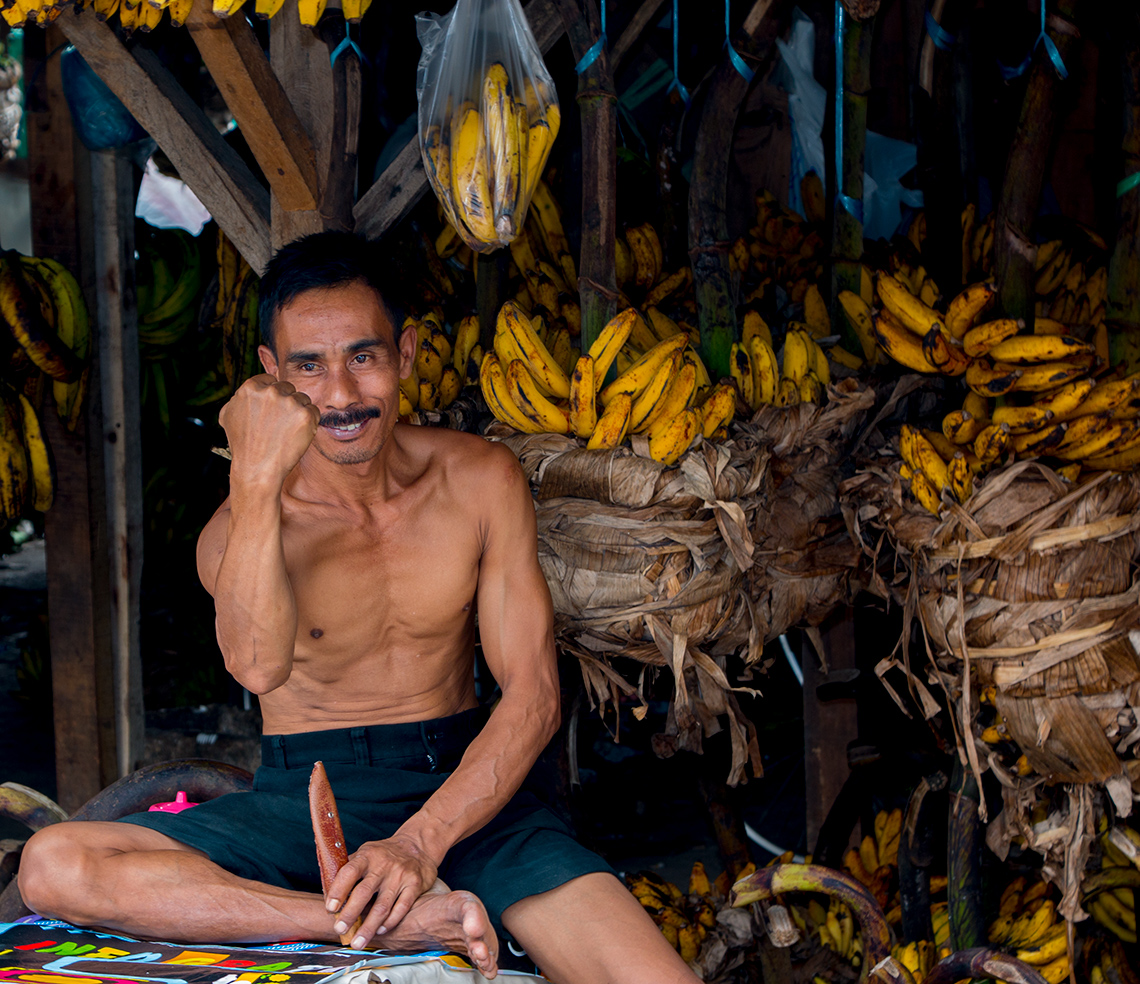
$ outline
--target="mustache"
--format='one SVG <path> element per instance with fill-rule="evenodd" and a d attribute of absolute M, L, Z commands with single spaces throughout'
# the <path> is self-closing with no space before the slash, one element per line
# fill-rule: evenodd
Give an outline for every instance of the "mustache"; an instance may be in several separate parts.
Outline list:
<path fill-rule="evenodd" d="M 373 407 L 361 407 L 343 411 L 330 411 L 320 416 L 319 422 L 321 426 L 336 428 L 348 427 L 366 420 L 380 417 L 380 409 Z"/>

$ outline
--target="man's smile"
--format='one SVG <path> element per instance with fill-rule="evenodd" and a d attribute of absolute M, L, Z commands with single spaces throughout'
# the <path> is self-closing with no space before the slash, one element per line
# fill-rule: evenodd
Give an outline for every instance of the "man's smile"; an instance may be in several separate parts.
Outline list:
<path fill-rule="evenodd" d="M 353 439 L 368 420 L 381 417 L 379 409 L 374 407 L 363 407 L 343 412 L 330 411 L 322 415 L 320 419 L 320 425 L 334 437 L 339 440 Z"/>

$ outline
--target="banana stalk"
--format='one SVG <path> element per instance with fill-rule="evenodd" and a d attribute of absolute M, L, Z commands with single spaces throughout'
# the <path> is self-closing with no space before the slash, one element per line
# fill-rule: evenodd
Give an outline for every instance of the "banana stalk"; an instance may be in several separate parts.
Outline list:
<path fill-rule="evenodd" d="M 950 801 L 947 850 L 948 866 L 948 891 L 952 949 L 963 950 L 982 945 L 986 938 L 981 895 L 981 852 L 983 833 L 979 812 L 980 807 L 978 787 L 973 775 L 956 762 L 949 795 Z"/>
<path fill-rule="evenodd" d="M 1001 951 L 986 947 L 978 947 L 952 953 L 933 967 L 923 980 L 923 984 L 952 984 L 963 979 L 980 979 L 991 978 L 1011 984 L 1046 984 L 1045 979 L 1037 969 Z"/>

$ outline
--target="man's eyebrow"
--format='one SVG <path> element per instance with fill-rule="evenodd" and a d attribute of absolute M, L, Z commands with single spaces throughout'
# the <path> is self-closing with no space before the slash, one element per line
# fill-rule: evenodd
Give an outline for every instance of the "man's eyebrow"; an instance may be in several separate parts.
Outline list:
<path fill-rule="evenodd" d="M 382 344 L 380 340 L 367 338 L 358 340 L 347 345 L 343 351 L 347 354 L 352 355 L 364 350 L 380 347 Z M 303 351 L 289 354 L 285 360 L 287 364 L 294 365 L 320 361 L 322 357 L 320 353 Z"/>

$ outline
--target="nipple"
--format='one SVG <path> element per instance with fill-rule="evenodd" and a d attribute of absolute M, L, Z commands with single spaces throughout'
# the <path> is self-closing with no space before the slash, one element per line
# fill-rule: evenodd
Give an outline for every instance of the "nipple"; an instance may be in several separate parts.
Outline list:
<path fill-rule="evenodd" d="M 318 628 L 313 628 L 310 633 L 311 637 L 314 639 L 318 639 L 322 637 L 324 633 L 322 629 Z"/>

